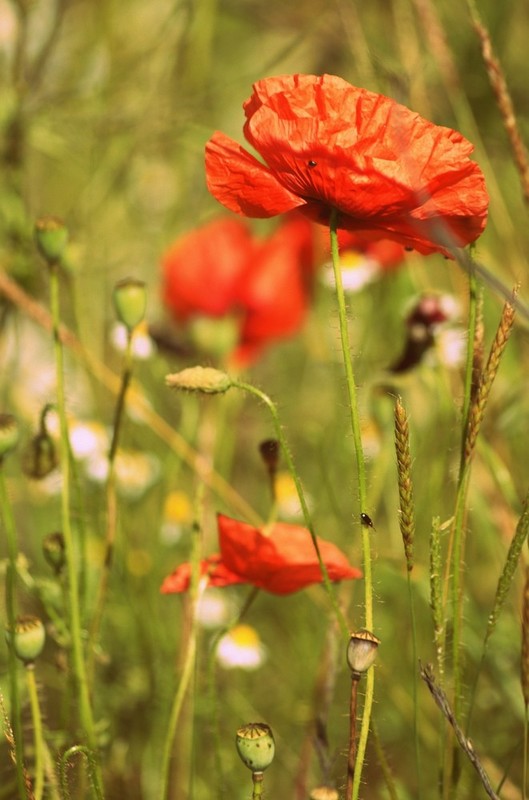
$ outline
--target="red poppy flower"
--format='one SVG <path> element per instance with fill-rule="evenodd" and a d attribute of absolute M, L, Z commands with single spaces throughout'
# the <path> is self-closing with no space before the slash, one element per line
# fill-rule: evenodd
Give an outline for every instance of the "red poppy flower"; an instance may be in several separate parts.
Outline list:
<path fill-rule="evenodd" d="M 262 163 L 226 135 L 217 131 L 206 145 L 206 168 L 208 188 L 217 199 L 232 211 L 251 217 L 270 217 L 296 208 L 317 222 L 328 224 L 330 209 L 337 208 L 339 228 L 371 232 L 379 237 L 392 239 L 423 253 L 440 252 L 450 256 L 449 247 L 467 245 L 480 235 L 486 224 L 488 199 L 483 176 L 477 164 L 468 159 L 474 147 L 459 132 L 432 124 L 390 98 L 352 86 L 337 76 L 290 75 L 267 78 L 254 84 L 252 95 L 243 105 L 246 116 L 244 136 L 267 163 Z"/>
<path fill-rule="evenodd" d="M 405 259 L 406 255 L 406 251 L 403 245 L 396 241 L 389 239 L 380 238 L 369 233 L 345 231 L 340 231 L 338 236 L 341 254 L 350 251 L 360 254 L 374 263 L 377 267 L 383 271 L 390 271 L 401 265 Z"/>
<path fill-rule="evenodd" d="M 206 559 L 201 565 L 201 574 L 209 573 L 210 578 L 209 585 L 222 586 L 239 583 L 247 583 L 275 594 L 288 594 L 304 588 L 309 585 L 322 582 L 322 575 L 314 547 L 308 530 L 300 526 L 284 523 L 276 523 L 269 529 L 260 529 L 222 515 L 218 515 L 219 538 L 221 554 Z M 330 579 L 334 581 L 361 577 L 361 572 L 350 565 L 345 555 L 333 544 L 318 538 L 319 549 Z M 162 593 L 183 592 L 189 587 L 190 569 L 189 564 L 183 564 L 171 575 L 166 578 L 162 586 Z"/>
<path fill-rule="evenodd" d="M 301 327 L 309 301 L 314 265 L 313 233 L 311 222 L 299 214 L 288 217 L 268 238 L 259 239 L 251 234 L 246 224 L 242 220 L 225 218 L 218 219 L 182 237 L 163 255 L 163 302 L 177 320 L 185 323 L 195 316 L 220 317 L 230 314 L 237 318 L 239 327 L 239 341 L 234 357 L 238 363 L 247 363 L 255 358 L 269 341 L 290 336 Z"/>

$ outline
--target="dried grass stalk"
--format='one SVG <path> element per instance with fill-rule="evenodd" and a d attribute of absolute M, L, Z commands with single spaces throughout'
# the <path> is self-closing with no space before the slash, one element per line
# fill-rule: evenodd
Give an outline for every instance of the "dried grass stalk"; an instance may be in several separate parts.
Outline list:
<path fill-rule="evenodd" d="M 397 398 L 395 409 L 395 441 L 397 461 L 398 481 L 400 506 L 399 523 L 404 546 L 407 568 L 409 573 L 413 568 L 413 550 L 415 527 L 413 493 L 411 470 L 411 459 L 409 439 L 409 428 L 407 415 L 400 398 Z"/>
<path fill-rule="evenodd" d="M 515 164 L 519 174 L 525 203 L 529 205 L 529 162 L 527 154 L 518 126 L 511 96 L 500 64 L 494 52 L 489 33 L 481 21 L 475 4 L 469 0 L 468 4 L 472 18 L 472 23 L 480 41 L 482 56 L 488 76 L 511 148 Z"/>

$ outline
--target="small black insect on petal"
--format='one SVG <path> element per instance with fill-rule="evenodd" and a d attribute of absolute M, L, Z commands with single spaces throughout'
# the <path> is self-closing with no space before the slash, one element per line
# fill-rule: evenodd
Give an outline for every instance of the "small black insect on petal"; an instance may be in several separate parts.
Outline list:
<path fill-rule="evenodd" d="M 308 166 L 309 168 L 313 168 L 317 166 L 317 162 L 313 160 L 309 160 L 308 162 Z"/>
<path fill-rule="evenodd" d="M 362 512 L 361 514 L 360 512 L 360 518 L 361 524 L 365 526 L 365 527 L 369 527 L 374 529 L 374 527 L 373 523 L 371 519 L 367 514 Z"/>

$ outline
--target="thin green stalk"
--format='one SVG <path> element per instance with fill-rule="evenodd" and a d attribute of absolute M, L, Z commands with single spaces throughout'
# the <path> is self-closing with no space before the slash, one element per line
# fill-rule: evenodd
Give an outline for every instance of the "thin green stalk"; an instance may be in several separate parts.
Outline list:
<path fill-rule="evenodd" d="M 44 788 L 44 765 L 45 747 L 43 734 L 42 719 L 35 676 L 34 664 L 31 663 L 26 666 L 26 675 L 31 711 L 35 753 L 34 778 L 34 800 L 42 800 Z"/>
<path fill-rule="evenodd" d="M 408 570 L 407 578 L 412 636 L 413 683 L 412 684 L 412 691 L 414 710 L 413 720 L 414 732 L 414 745 L 417 779 L 417 795 L 420 799 L 422 795 L 421 786 L 421 774 L 422 776 L 419 739 L 419 711 L 418 688 L 418 658 L 416 617 L 413 593 L 413 587 L 411 579 L 411 572 Z"/>
<path fill-rule="evenodd" d="M 16 608 L 15 587 L 17 571 L 17 550 L 16 531 L 14 518 L 6 487 L 3 458 L 0 462 L 0 505 L 7 542 L 8 558 L 6 577 L 6 604 L 8 628 L 14 632 L 16 623 Z M 26 800 L 27 796 L 23 764 L 24 760 L 20 697 L 18 682 L 18 664 L 13 645 L 8 645 L 8 667 L 10 684 L 11 714 L 14 737 L 14 753 L 16 761 L 16 778 L 19 800 Z"/>
<path fill-rule="evenodd" d="M 472 395 L 473 377 L 473 351 L 477 320 L 477 282 L 475 272 L 471 270 L 469 274 L 469 300 L 467 349 L 462 414 L 462 432 L 459 477 L 457 488 L 453 536 L 452 559 L 451 603 L 452 611 L 452 667 L 454 694 L 454 714 L 459 717 L 461 694 L 461 649 L 462 603 L 463 588 L 462 583 L 463 565 L 464 527 L 466 515 L 466 505 L 470 473 L 469 464 L 465 457 L 465 446 L 467 438 Z"/>
<path fill-rule="evenodd" d="M 263 796 L 263 788 L 264 772 L 253 772 L 252 775 L 253 790 L 252 795 L 252 800 L 260 800 Z"/>
<path fill-rule="evenodd" d="M 68 778 L 67 767 L 74 756 L 79 755 L 83 756 L 86 761 L 89 780 L 96 796 L 97 800 L 104 800 L 104 798 L 98 776 L 98 766 L 94 756 L 94 752 L 91 749 L 81 745 L 74 745 L 62 754 L 59 763 L 59 775 L 62 797 L 66 800 L 70 799 L 70 794 L 68 786 Z"/>
<path fill-rule="evenodd" d="M 115 409 L 112 438 L 108 458 L 108 473 L 106 485 L 106 509 L 107 513 L 106 526 L 105 553 L 89 635 L 88 650 L 88 669 L 89 683 L 92 684 L 94 677 L 96 650 L 100 633 L 114 553 L 117 527 L 116 468 L 116 458 L 124 414 L 126 393 L 130 383 L 132 374 L 132 330 L 127 329 L 127 339 L 123 372 L 121 378 L 121 383 Z"/>
<path fill-rule="evenodd" d="M 324 585 L 332 605 L 344 639 L 348 638 L 349 634 L 346 622 L 342 611 L 339 606 L 324 562 L 322 558 L 302 484 L 294 464 L 291 452 L 281 426 L 277 409 L 273 401 L 263 392 L 252 385 L 239 381 L 234 381 L 233 386 L 243 390 L 259 398 L 267 407 L 271 414 L 277 438 L 281 446 L 289 472 L 294 480 L 306 527 L 310 534 L 316 553 L 322 575 Z"/>
<path fill-rule="evenodd" d="M 161 781 L 160 800 L 168 800 L 170 787 L 171 761 L 173 746 L 177 728 L 186 695 L 191 684 L 195 669 L 198 637 L 198 631 L 196 610 L 200 592 L 199 579 L 199 570 L 201 551 L 199 513 L 197 513 L 194 529 L 193 546 L 191 556 L 191 569 L 189 618 L 190 622 L 189 635 L 185 645 L 186 649 L 184 661 L 177 688 L 173 701 L 163 748 L 161 771 Z M 204 489 L 204 484 L 200 484 L 197 493 L 197 507 L 201 505 Z"/>
<path fill-rule="evenodd" d="M 350 418 L 356 461 L 359 507 L 359 513 L 365 513 L 367 505 L 367 489 L 365 463 L 361 437 L 361 427 L 353 365 L 353 361 L 349 339 L 347 313 L 341 271 L 337 231 L 338 221 L 338 210 L 332 209 L 330 216 L 330 237 L 332 261 L 334 274 L 343 360 L 349 399 Z M 365 699 L 355 767 L 353 790 L 353 800 L 358 800 L 361 777 L 367 743 L 374 692 L 374 673 L 371 667 L 367 674 Z M 373 597 L 370 532 L 368 527 L 361 525 L 364 582 L 365 590 L 365 629 L 373 631 Z"/>
<path fill-rule="evenodd" d="M 522 785 L 522 800 L 526 800 L 527 794 L 527 747 L 528 739 L 527 730 L 529 726 L 529 710 L 526 703 L 524 711 L 523 724 L 523 762 Z"/>
<path fill-rule="evenodd" d="M 83 649 L 79 602 L 78 569 L 70 513 L 70 451 L 65 399 L 63 353 L 60 337 L 60 324 L 59 275 L 57 263 L 49 266 L 50 282 L 50 301 L 53 326 L 52 330 L 56 368 L 57 392 L 57 404 L 60 422 L 60 447 L 62 480 L 61 503 L 62 531 L 64 537 L 66 566 L 68 585 L 68 605 L 73 667 L 77 691 L 80 722 L 88 745 L 93 751 L 97 753 L 97 741 L 89 692 L 85 660 Z"/>

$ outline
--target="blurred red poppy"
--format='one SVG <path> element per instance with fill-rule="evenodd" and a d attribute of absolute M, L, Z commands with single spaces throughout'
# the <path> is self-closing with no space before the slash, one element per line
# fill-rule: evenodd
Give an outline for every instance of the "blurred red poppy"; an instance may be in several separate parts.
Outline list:
<path fill-rule="evenodd" d="M 222 586 L 239 583 L 246 583 L 279 595 L 295 592 L 313 584 L 322 582 L 322 575 L 314 547 L 308 530 L 303 527 L 286 523 L 276 523 L 269 529 L 260 529 L 223 515 L 218 515 L 219 539 L 221 554 L 206 559 L 201 565 L 201 574 L 209 574 L 209 585 Z M 360 570 L 350 565 L 345 555 L 334 544 L 318 538 L 319 549 L 331 580 L 335 581 L 362 577 Z M 190 577 L 190 564 L 183 564 L 164 580 L 161 591 L 165 593 L 182 592 L 188 589 Z"/>
<path fill-rule="evenodd" d="M 238 346 L 233 358 L 240 363 L 246 363 L 254 359 L 270 341 L 292 335 L 301 327 L 309 301 L 314 265 L 314 252 L 312 226 L 309 220 L 298 214 L 287 216 L 280 226 L 267 238 L 259 239 L 253 236 L 243 221 L 227 218 L 218 219 L 184 236 L 171 247 L 162 258 L 164 303 L 176 319 L 184 323 L 197 316 L 220 317 L 233 314 L 238 320 Z"/>
<path fill-rule="evenodd" d="M 474 242 L 486 225 L 488 197 L 483 176 L 477 164 L 468 158 L 474 147 L 461 134 L 451 129 L 434 125 L 390 98 L 352 86 L 340 78 L 332 75 L 315 76 L 298 74 L 267 78 L 254 84 L 252 95 L 243 105 L 246 116 L 244 136 L 267 163 L 261 163 L 236 142 L 220 132 L 216 132 L 206 145 L 206 168 L 208 188 L 221 203 L 231 210 L 250 217 L 270 217 L 296 208 L 317 222 L 327 224 L 332 207 L 339 211 L 338 226 L 345 229 L 371 232 L 381 238 L 389 238 L 423 253 L 440 252 L 450 256 L 450 248 Z"/>

